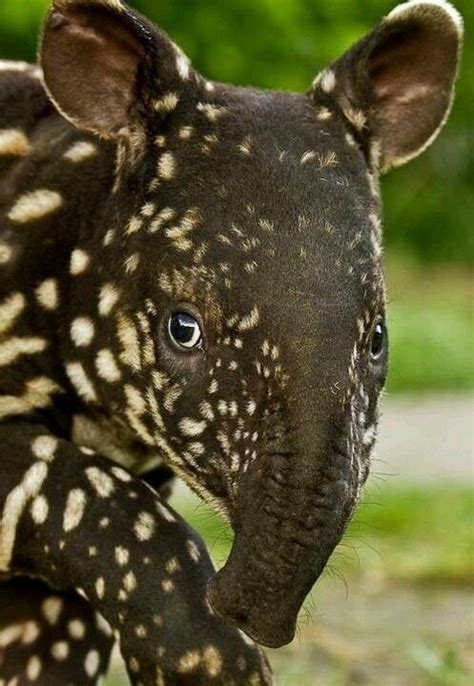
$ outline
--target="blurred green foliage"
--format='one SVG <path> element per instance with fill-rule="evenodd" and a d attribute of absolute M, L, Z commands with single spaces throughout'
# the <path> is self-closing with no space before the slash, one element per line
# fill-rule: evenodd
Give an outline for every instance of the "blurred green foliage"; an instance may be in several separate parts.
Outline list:
<path fill-rule="evenodd" d="M 334 59 L 367 31 L 395 4 L 397 0 L 227 0 L 131 0 L 131 4 L 158 23 L 183 47 L 201 72 L 216 80 L 274 88 L 305 90 L 317 72 Z M 472 258 L 472 240 L 471 222 L 474 215 L 474 130 L 472 126 L 474 115 L 471 81 L 474 68 L 474 44 L 468 40 L 465 47 L 464 62 L 453 114 L 441 138 L 423 157 L 404 168 L 391 173 L 384 182 L 387 243 L 392 250 L 409 254 L 423 261 L 452 261 L 467 264 Z M 34 60 L 39 25 L 50 0 L 0 0 L 0 55 L 5 58 Z M 474 18 L 474 3 L 470 0 L 453 0 L 469 24 Z"/>
<path fill-rule="evenodd" d="M 391 257 L 387 261 L 388 301 L 388 321 L 390 344 L 390 369 L 388 379 L 388 391 L 395 392 L 415 389 L 419 391 L 464 390 L 474 389 L 474 354 L 473 297 L 472 280 L 466 270 L 459 269 L 458 265 L 419 265 L 413 257 L 405 256 L 403 260 Z"/>

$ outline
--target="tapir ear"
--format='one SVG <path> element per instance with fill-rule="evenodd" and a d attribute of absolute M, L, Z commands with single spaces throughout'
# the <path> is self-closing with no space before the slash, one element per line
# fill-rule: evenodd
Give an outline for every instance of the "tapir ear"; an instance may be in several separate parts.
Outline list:
<path fill-rule="evenodd" d="M 313 84 L 315 97 L 321 96 L 321 91 L 336 98 L 341 109 L 361 138 L 366 140 L 378 159 L 372 162 L 382 171 L 403 164 L 423 151 L 436 137 L 447 119 L 451 107 L 463 36 L 463 20 L 454 7 L 444 0 L 411 0 L 398 6 L 369 34 L 345 54 L 330 68 L 318 76 Z"/>
<path fill-rule="evenodd" d="M 171 93 L 173 97 L 164 100 L 166 106 L 174 102 L 192 75 L 188 60 L 166 35 L 119 0 L 55 0 L 46 18 L 40 50 L 40 59 L 44 74 L 45 84 L 51 98 L 61 113 L 77 126 L 110 137 L 125 129 L 145 125 L 147 114 L 154 104 L 160 109 L 154 100 Z"/>

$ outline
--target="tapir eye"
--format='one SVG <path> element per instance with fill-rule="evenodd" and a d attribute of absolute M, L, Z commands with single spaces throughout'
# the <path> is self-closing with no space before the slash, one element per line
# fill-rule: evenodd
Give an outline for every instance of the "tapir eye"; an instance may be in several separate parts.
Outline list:
<path fill-rule="evenodd" d="M 371 348 L 371 359 L 373 362 L 377 362 L 381 360 L 384 354 L 386 349 L 387 337 L 385 324 L 382 318 L 378 318 L 375 323 L 372 331 Z"/>
<path fill-rule="evenodd" d="M 168 324 L 168 332 L 172 342 L 180 348 L 186 350 L 194 350 L 201 347 L 202 343 L 202 333 L 200 325 L 194 316 L 184 312 L 176 312 L 170 316 Z"/>

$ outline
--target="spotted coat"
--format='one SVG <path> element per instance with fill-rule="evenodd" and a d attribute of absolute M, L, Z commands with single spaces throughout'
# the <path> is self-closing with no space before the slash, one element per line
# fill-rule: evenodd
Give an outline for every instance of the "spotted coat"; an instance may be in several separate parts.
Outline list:
<path fill-rule="evenodd" d="M 291 641 L 301 604 L 343 534 L 366 479 L 376 432 L 378 400 L 386 377 L 387 353 L 379 175 L 417 155 L 437 136 L 449 113 L 462 38 L 462 22 L 456 10 L 444 0 L 412 0 L 397 7 L 370 33 L 316 78 L 306 95 L 221 85 L 204 79 L 166 35 L 120 0 L 54 0 L 41 37 L 40 67 L 0 61 L 0 576 L 0 598 L 15 598 L 11 604 L 0 603 L 0 685 L 95 684 L 106 671 L 113 641 L 118 640 L 133 685 L 195 684 L 270 685 L 270 670 L 256 642 L 275 647 Z M 180 476 L 230 522 L 236 535 L 228 562 L 216 575 L 202 541 L 166 502 L 173 476 Z"/>

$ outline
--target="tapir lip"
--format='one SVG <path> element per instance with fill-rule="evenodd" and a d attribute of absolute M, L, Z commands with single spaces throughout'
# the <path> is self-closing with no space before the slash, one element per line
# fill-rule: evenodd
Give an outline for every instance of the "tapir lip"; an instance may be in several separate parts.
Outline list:
<path fill-rule="evenodd" d="M 218 592 L 214 577 L 208 585 L 207 592 L 207 599 L 213 611 L 236 626 L 255 642 L 265 647 L 275 649 L 287 645 L 293 641 L 296 631 L 296 621 L 288 624 L 279 628 L 270 625 L 265 627 L 259 626 L 255 626 L 250 618 L 245 617 L 241 614 L 234 614 L 227 612 L 223 612 L 218 601 Z"/>

